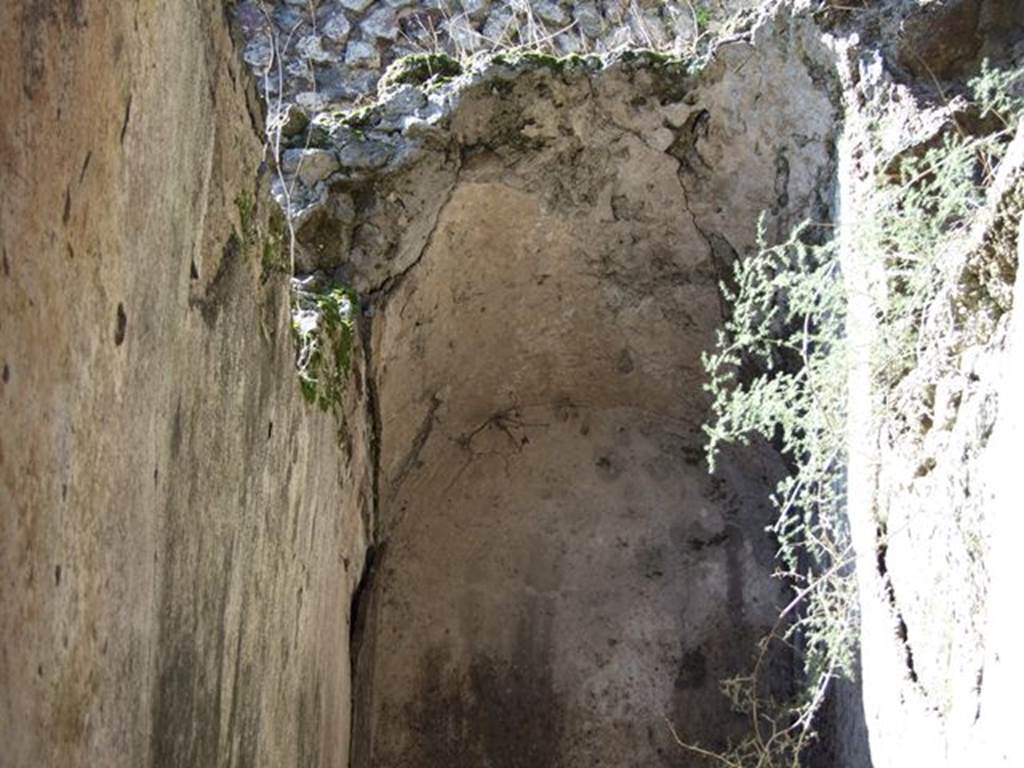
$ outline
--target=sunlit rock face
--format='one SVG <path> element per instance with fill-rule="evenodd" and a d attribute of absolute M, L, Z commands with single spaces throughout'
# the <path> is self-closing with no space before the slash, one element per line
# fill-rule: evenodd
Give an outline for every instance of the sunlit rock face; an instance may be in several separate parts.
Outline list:
<path fill-rule="evenodd" d="M 864 708 L 874 768 L 891 768 L 917 762 L 953 768 L 960 765 L 1010 766 L 1022 761 L 1021 747 L 1004 726 L 1011 688 L 1024 683 L 1019 643 L 1010 639 L 1007 600 L 1019 580 L 1010 574 L 1007 544 L 1020 529 L 1008 460 L 1020 429 L 1020 278 L 1018 248 L 1024 175 L 1024 136 L 1017 125 L 1007 126 L 1007 151 L 971 214 L 967 235 L 938 243 L 933 250 L 944 272 L 919 320 L 912 363 L 887 380 L 877 374 L 882 310 L 887 304 L 884 264 L 876 249 L 860 247 L 856 237 L 872 214 L 879 177 L 957 132 L 958 107 L 947 94 L 969 94 L 983 64 L 1010 71 L 1024 67 L 1024 5 L 1007 0 L 959 0 L 927 3 L 894 3 L 880 11 L 882 32 L 874 46 L 852 47 L 837 62 L 848 108 L 839 152 L 840 232 L 844 280 L 848 288 L 850 349 L 848 506 L 860 593 L 860 638 Z M 972 126 L 967 135 L 984 135 L 992 127 Z M 1009 90 L 1020 96 L 1020 82 Z"/>

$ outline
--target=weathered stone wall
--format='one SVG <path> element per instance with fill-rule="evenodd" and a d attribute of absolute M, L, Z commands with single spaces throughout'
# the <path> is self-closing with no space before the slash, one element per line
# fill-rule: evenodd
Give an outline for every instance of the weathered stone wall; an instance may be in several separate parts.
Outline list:
<path fill-rule="evenodd" d="M 339 449 L 336 423 L 305 405 L 294 378 L 285 276 L 262 273 L 270 201 L 257 184 L 259 110 L 231 38 L 221 2 L 26 2 L 0 6 L 0 368 L 0 764 L 7 767 L 80 766 L 346 765 L 349 720 L 348 605 L 362 566 L 368 487 L 363 422 L 353 415 L 349 453 Z"/>
<path fill-rule="evenodd" d="M 686 759 L 672 742 L 665 717 L 687 738 L 715 748 L 744 729 L 717 692 L 719 678 L 746 670 L 754 640 L 773 620 L 784 596 L 772 581 L 765 495 L 779 464 L 764 446 L 728 456 L 717 479 L 701 467 L 702 377 L 698 358 L 722 317 L 716 282 L 753 247 L 756 218 L 767 210 L 770 239 L 807 217 L 828 220 L 835 186 L 842 192 L 841 238 L 866 205 L 876 170 L 933 140 L 953 93 L 986 55 L 1021 63 L 1024 19 L 1014 0 L 905 0 L 762 18 L 692 75 L 659 56 L 494 63 L 451 85 L 393 87 L 376 109 L 319 121 L 281 157 L 300 236 L 299 265 L 356 286 L 364 298 L 345 429 L 301 400 L 293 373 L 287 294 L 261 161 L 260 108 L 241 64 L 274 66 L 258 88 L 309 110 L 364 101 L 389 60 L 417 49 L 486 47 L 514 28 L 559 53 L 635 44 L 686 49 L 697 26 L 676 3 L 531 3 L 532 32 L 522 3 L 293 2 L 233 4 L 247 38 L 235 50 L 220 3 L 23 2 L 0 9 L 0 495 L 0 760 L 5 765 L 348 765 L 379 766 L 675 765 Z M 1021 763 L 1009 703 L 1023 683 L 1014 616 L 1021 318 L 1007 310 L 984 344 L 970 346 L 943 376 L 916 375 L 933 411 L 922 441 L 877 421 L 866 358 L 852 371 L 850 501 L 862 594 L 864 707 L 855 686 L 833 699 L 817 765 L 865 765 L 862 722 L 867 721 L 875 766 Z M 845 249 L 854 351 L 871 342 L 877 268 Z M 1003 190 L 1018 188 L 1023 145 L 1019 137 Z M 283 41 L 280 82 L 267 47 Z M 354 738 L 350 664 L 356 672 Z"/>
<path fill-rule="evenodd" d="M 763 4 L 763 0 L 698 0 L 690 4 L 666 0 L 416 0 L 242 0 L 236 13 L 248 43 L 244 53 L 273 109 L 295 103 L 305 110 L 348 107 L 372 95 L 383 70 L 395 59 L 409 54 L 443 51 L 461 58 L 480 52 L 525 46 L 557 55 L 612 51 L 628 48 L 671 49 L 680 54 L 690 48 L 698 38 L 717 31 L 737 11 Z"/>
<path fill-rule="evenodd" d="M 734 259 L 753 250 L 758 214 L 767 210 L 770 232 L 780 234 L 807 216 L 828 217 L 832 185 L 833 107 L 813 62 L 820 51 L 805 27 L 784 16 L 766 20 L 749 39 L 726 45 L 699 76 L 659 56 L 627 57 L 615 64 L 535 58 L 494 63 L 440 88 L 399 87 L 355 123 L 329 116 L 299 138 L 292 199 L 319 199 L 299 229 L 305 259 L 355 285 L 361 293 L 379 440 L 377 552 L 359 631 L 355 766 L 501 766 L 675 765 L 683 758 L 665 718 L 692 740 L 720 748 L 748 727 L 719 692 L 719 680 L 743 672 L 787 597 L 774 580 L 768 492 L 779 461 L 765 447 L 729 457 L 719 477 L 708 477 L 700 428 L 707 411 L 700 360 L 723 316 L 718 287 Z"/>

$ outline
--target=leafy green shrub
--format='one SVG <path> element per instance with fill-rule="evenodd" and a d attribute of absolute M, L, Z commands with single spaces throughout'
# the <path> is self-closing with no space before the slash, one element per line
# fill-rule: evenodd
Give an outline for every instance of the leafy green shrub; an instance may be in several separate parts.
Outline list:
<path fill-rule="evenodd" d="M 976 295 L 968 307 L 962 290 L 966 267 L 963 251 L 979 212 L 983 209 L 998 166 L 1024 112 L 1024 99 L 1012 95 L 1024 72 L 993 70 L 985 63 L 980 76 L 970 82 L 976 133 L 970 133 L 958 124 L 945 133 L 937 143 L 920 154 L 900 159 L 895 184 L 881 179 L 877 186 L 877 215 L 859 226 L 858 244 L 884 266 L 886 295 L 875 359 L 877 379 L 887 387 L 894 388 L 907 373 L 923 364 L 942 366 L 942 361 L 924 359 L 924 340 L 936 331 L 930 327 L 938 309 L 950 309 L 948 333 L 959 332 L 965 313 L 977 316 L 1007 309 Z M 946 294 L 942 307 L 938 307 L 940 294 Z"/>
<path fill-rule="evenodd" d="M 792 471 L 778 486 L 774 498 L 779 514 L 772 529 L 778 541 L 779 572 L 796 592 L 770 635 L 761 641 L 752 673 L 723 682 L 723 691 L 752 724 L 749 735 L 724 753 L 713 753 L 677 738 L 682 747 L 732 768 L 797 768 L 802 752 L 814 737 L 813 720 L 832 678 L 853 673 L 858 629 L 857 593 L 851 566 L 845 492 L 848 352 L 845 335 L 847 301 L 834 242 L 819 243 L 811 226 L 804 223 L 784 244 L 768 247 L 760 226 L 759 253 L 735 265 L 735 287 L 722 289 L 734 311 L 719 334 L 714 351 L 703 355 L 713 401 L 707 453 L 712 470 L 723 443 L 746 444 L 755 433 L 778 444 Z M 1014 237 L 991 240 L 979 251 L 971 246 L 970 233 L 986 205 L 999 163 L 1024 113 L 1024 101 L 1013 94 L 1024 72 L 1002 72 L 983 66 L 981 75 L 970 83 L 974 101 L 963 112 L 974 116 L 974 134 L 954 122 L 938 141 L 878 176 L 875 185 L 876 216 L 853 224 L 849 240 L 867 263 L 881 265 L 885 280 L 878 335 L 871 353 L 876 390 L 882 393 L 875 406 L 892 416 L 907 407 L 893 400 L 908 372 L 935 378 L 953 359 L 936 359 L 933 340 L 937 334 L 975 344 L 980 338 L 963 336 L 965 324 L 991 330 L 996 316 L 1008 307 L 1002 296 L 1015 271 Z M 793 699 L 778 702 L 765 692 L 764 669 L 776 641 L 798 652 L 803 664 L 803 682 Z M 1014 264 L 1013 270 L 992 270 L 992 263 Z M 951 358 L 957 345 L 948 344 L 945 353 Z M 1006 219 L 1020 220 L 1018 210 Z"/>
<path fill-rule="evenodd" d="M 712 11 L 706 4 L 698 4 L 693 6 L 693 18 L 698 32 L 702 32 L 706 30 L 712 20 Z"/>
<path fill-rule="evenodd" d="M 779 443 L 793 471 L 778 485 L 774 499 L 779 515 L 772 529 L 778 542 L 779 573 L 796 589 L 796 599 L 783 613 L 770 636 L 762 640 L 752 673 L 725 681 L 724 690 L 738 710 L 751 717 L 751 733 L 719 758 L 726 766 L 797 766 L 800 753 L 813 736 L 812 718 L 832 677 L 853 671 L 856 597 L 852 573 L 846 566 L 850 549 L 842 474 L 846 461 L 846 390 L 845 299 L 835 246 L 814 244 L 810 225 L 801 225 L 784 244 L 768 247 L 765 243 L 763 221 L 759 229 L 760 253 L 735 265 L 735 287 L 722 289 L 734 312 L 719 333 L 715 351 L 703 355 L 713 401 L 707 452 L 712 471 L 723 443 L 747 444 L 754 433 Z M 777 640 L 801 649 L 805 684 L 795 700 L 778 702 L 764 691 L 763 674 Z"/>
<path fill-rule="evenodd" d="M 296 345 L 296 367 L 302 391 L 307 401 L 335 414 L 341 423 L 342 400 L 349 377 L 356 331 L 355 320 L 356 299 L 351 289 L 334 286 L 321 287 L 309 280 L 304 284 L 295 279 L 293 286 L 292 330 Z"/>

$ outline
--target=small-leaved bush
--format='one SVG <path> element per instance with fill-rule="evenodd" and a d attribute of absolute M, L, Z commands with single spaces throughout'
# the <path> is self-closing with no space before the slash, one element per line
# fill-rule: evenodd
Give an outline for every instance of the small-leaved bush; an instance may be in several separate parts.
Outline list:
<path fill-rule="evenodd" d="M 935 145 L 919 155 L 903 158 L 899 165 L 897 182 L 877 184 L 877 215 L 860 224 L 857 239 L 867 253 L 884 265 L 885 292 L 881 330 L 874 357 L 877 379 L 888 388 L 894 387 L 910 372 L 923 364 L 941 366 L 944 362 L 926 359 L 925 342 L 939 334 L 961 334 L 965 313 L 985 313 L 993 308 L 964 303 L 968 298 L 961 290 L 965 271 L 964 246 L 984 205 L 998 167 L 1024 113 L 1024 100 L 1014 95 L 1023 72 L 995 70 L 984 64 L 981 75 L 971 82 L 974 118 L 981 128 L 974 134 L 957 125 Z M 945 322 L 946 328 L 935 329 L 936 322 Z M 948 300 L 939 304 L 940 294 Z"/>
<path fill-rule="evenodd" d="M 715 753 L 677 738 L 684 748 L 730 768 L 798 768 L 802 755 L 815 736 L 814 719 L 832 679 L 854 673 L 858 637 L 858 600 L 851 562 L 844 473 L 846 465 L 848 346 L 846 341 L 847 296 L 839 266 L 838 244 L 821 236 L 821 228 L 805 223 L 785 243 L 769 247 L 760 228 L 759 253 L 736 263 L 732 286 L 722 286 L 732 314 L 722 327 L 714 349 L 703 356 L 713 401 L 707 455 L 713 472 L 722 445 L 748 443 L 755 434 L 778 445 L 792 469 L 777 487 L 774 499 L 779 515 L 771 530 L 778 542 L 779 573 L 793 588 L 793 598 L 759 648 L 750 674 L 722 682 L 735 708 L 749 717 L 749 734 L 725 752 Z M 1024 115 L 1024 101 L 1018 95 L 1022 71 L 999 71 L 983 65 L 981 75 L 970 83 L 971 102 L 960 113 L 973 115 L 971 133 L 955 120 L 938 142 L 879 174 L 875 184 L 876 216 L 848 225 L 861 262 L 881 266 L 884 294 L 876 321 L 880 329 L 870 353 L 875 389 L 882 393 L 875 406 L 881 410 L 903 407 L 891 397 L 911 371 L 936 377 L 953 359 L 933 361 L 935 333 L 949 333 L 953 339 L 979 313 L 997 314 L 1007 309 L 991 276 L 978 261 L 1015 263 L 1012 237 L 997 242 L 980 255 L 971 253 L 971 229 L 985 205 L 1001 159 Z M 766 676 L 774 646 L 784 645 L 802 661 L 803 679 L 795 696 L 781 701 L 770 696 Z M 978 280 L 968 280 L 971 270 L 990 275 L 988 287 L 979 300 Z"/>
<path fill-rule="evenodd" d="M 777 519 L 772 529 L 778 544 L 779 573 L 794 587 L 798 599 L 785 610 L 772 634 L 762 641 L 751 673 L 724 682 L 724 689 L 736 708 L 751 718 L 751 733 L 721 758 L 725 764 L 739 766 L 792 766 L 813 735 L 812 719 L 833 676 L 853 671 L 855 583 L 848 567 L 849 543 L 842 472 L 846 461 L 844 422 L 846 389 L 845 300 L 834 244 L 815 242 L 815 232 L 808 224 L 797 228 L 785 243 L 770 247 L 764 242 L 762 221 L 759 254 L 736 263 L 734 286 L 722 288 L 733 312 L 721 330 L 715 350 L 703 356 L 709 380 L 706 386 L 713 397 L 712 423 L 707 426 L 709 463 L 712 471 L 723 443 L 746 444 L 755 433 L 779 444 L 793 470 L 776 488 Z M 765 672 L 779 641 L 802 651 L 804 684 L 794 701 L 777 701 L 766 691 Z"/>

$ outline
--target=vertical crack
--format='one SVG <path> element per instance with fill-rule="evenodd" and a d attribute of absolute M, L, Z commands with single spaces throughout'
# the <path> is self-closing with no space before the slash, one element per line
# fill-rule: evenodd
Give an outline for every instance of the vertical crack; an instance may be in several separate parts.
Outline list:
<path fill-rule="evenodd" d="M 370 428 L 371 494 L 370 508 L 363 519 L 371 548 L 379 544 L 381 540 L 379 502 L 381 431 L 382 431 L 377 382 L 372 351 L 372 333 L 373 321 L 369 302 L 364 302 L 360 309 L 358 327 L 365 364 L 366 386 L 366 408 L 369 416 Z"/>
<path fill-rule="evenodd" d="M 360 647 L 364 639 L 368 609 L 369 595 L 372 590 L 372 584 L 382 552 L 376 545 L 371 544 L 367 550 L 361 574 L 356 589 L 353 594 L 350 610 L 349 635 L 349 647 L 352 679 L 354 680 L 357 670 Z M 355 710 L 353 706 L 353 716 Z"/>
<path fill-rule="evenodd" d="M 919 685 L 919 679 L 915 666 L 913 653 L 909 638 L 907 624 L 899 608 L 894 586 L 887 564 L 887 555 L 886 532 L 884 524 L 878 523 L 876 531 L 876 568 L 881 578 L 884 591 L 896 623 L 896 634 L 902 645 L 904 653 L 904 661 L 910 681 Z"/>
<path fill-rule="evenodd" d="M 451 183 L 445 194 L 445 198 L 438 208 L 430 230 L 415 259 L 402 269 L 384 279 L 380 284 L 371 288 L 368 292 L 371 304 L 383 304 L 384 300 L 398 288 L 413 269 L 419 265 L 432 243 L 442 217 L 450 202 L 459 183 L 463 162 L 461 150 L 458 155 L 453 177 Z"/>
<path fill-rule="evenodd" d="M 370 429 L 370 470 L 371 496 L 369 507 L 365 512 L 363 522 L 368 540 L 362 571 L 351 598 L 349 620 L 349 665 L 350 694 L 348 763 L 351 768 L 360 764 L 363 755 L 370 753 L 367 741 L 371 737 L 372 724 L 360 722 L 360 715 L 369 709 L 362 704 L 369 701 L 373 667 L 374 641 L 372 629 L 376 575 L 380 569 L 386 547 L 381 530 L 379 501 L 381 428 L 381 420 L 376 376 L 372 351 L 372 316 L 367 305 L 363 303 L 357 326 L 363 351 L 366 382 L 366 405 Z"/>
<path fill-rule="evenodd" d="M 352 768 L 365 764 L 371 749 L 373 723 L 367 719 L 372 697 L 373 674 L 376 638 L 371 628 L 375 622 L 377 582 L 376 577 L 382 568 L 386 551 L 386 544 L 368 546 L 361 576 L 351 602 L 349 632 L 350 692 L 348 766 Z"/>
<path fill-rule="evenodd" d="M 684 207 L 691 220 L 693 226 L 708 248 L 710 261 L 715 274 L 717 285 L 733 287 L 734 283 L 733 265 L 739 258 L 739 254 L 727 238 L 716 232 L 705 230 L 701 225 L 695 213 L 691 207 L 688 193 L 682 178 L 683 168 L 681 162 L 677 176 Z M 729 317 L 731 311 L 721 290 L 716 290 L 716 296 L 719 304 L 720 314 L 723 320 Z"/>
<path fill-rule="evenodd" d="M 401 462 L 390 485 L 389 500 L 394 498 L 397 494 L 399 489 L 409 473 L 420 466 L 419 457 L 431 434 L 436 420 L 436 414 L 442 402 L 435 391 L 431 396 L 429 408 L 413 440 L 409 450 Z"/>

